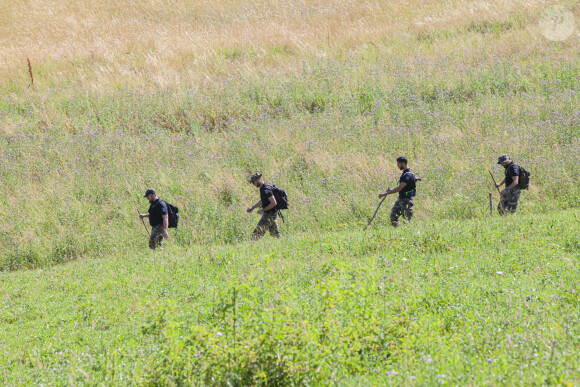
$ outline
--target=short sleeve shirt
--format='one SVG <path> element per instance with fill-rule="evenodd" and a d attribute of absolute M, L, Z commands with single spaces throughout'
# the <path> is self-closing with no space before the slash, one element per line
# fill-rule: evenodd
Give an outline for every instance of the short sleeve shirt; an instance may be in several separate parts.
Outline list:
<path fill-rule="evenodd" d="M 400 178 L 399 183 L 406 183 L 406 186 L 399 193 L 399 198 L 403 198 L 410 197 L 406 194 L 411 191 L 415 191 L 416 185 L 415 180 L 415 176 L 409 167 L 408 169 L 404 170 Z"/>
<path fill-rule="evenodd" d="M 519 175 L 520 171 L 520 167 L 514 163 L 512 162 L 509 166 L 505 168 L 505 181 L 506 187 L 508 187 L 513 183 L 514 177 L 520 176 Z"/>
<path fill-rule="evenodd" d="M 150 204 L 149 212 L 149 222 L 152 227 L 163 224 L 163 215 L 168 215 L 167 204 L 163 201 L 159 199 Z"/>
<path fill-rule="evenodd" d="M 262 208 L 266 208 L 270 203 L 270 202 L 269 198 L 273 196 L 273 191 L 272 186 L 271 186 L 267 184 L 263 184 L 260 188 L 260 197 L 262 204 Z M 276 211 L 275 207 L 272 209 L 268 211 L 264 211 L 267 213 L 272 213 Z"/>

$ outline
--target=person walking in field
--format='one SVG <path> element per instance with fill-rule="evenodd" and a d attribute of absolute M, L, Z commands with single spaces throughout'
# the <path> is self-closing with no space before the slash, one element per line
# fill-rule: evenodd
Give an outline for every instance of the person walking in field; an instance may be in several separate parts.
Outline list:
<path fill-rule="evenodd" d="M 257 226 L 253 232 L 252 240 L 258 240 L 264 236 L 267 231 L 269 231 L 271 236 L 281 239 L 281 235 L 277 219 L 278 215 L 277 207 L 278 203 L 274 194 L 274 188 L 270 185 L 265 183 L 262 178 L 262 174 L 256 173 L 250 177 L 249 182 L 259 189 L 260 199 L 255 205 L 247 208 L 247 212 L 250 213 L 256 208 L 261 207 L 258 211 L 262 216 Z"/>
<path fill-rule="evenodd" d="M 399 219 L 402 215 L 407 221 L 411 221 L 413 216 L 414 200 L 416 193 L 416 183 L 417 177 L 408 166 L 408 162 L 406 157 L 402 156 L 397 158 L 397 167 L 403 171 L 399 181 L 399 186 L 393 189 L 388 189 L 386 192 L 379 195 L 380 199 L 390 194 L 399 193 L 399 196 L 392 209 L 390 217 L 391 223 L 395 228 L 401 225 Z"/>
<path fill-rule="evenodd" d="M 494 187 L 498 188 L 505 184 L 506 186 L 500 193 L 500 200 L 498 206 L 498 211 L 501 215 L 512 214 L 516 212 L 517 207 L 521 192 L 520 181 L 520 174 L 524 173 L 524 180 L 528 176 L 529 181 L 529 173 L 515 163 L 509 156 L 504 154 L 499 156 L 497 164 L 503 166 L 505 169 L 505 178 L 500 183 L 496 183 Z"/>
<path fill-rule="evenodd" d="M 169 218 L 168 205 L 157 196 L 155 189 L 147 189 L 144 197 L 148 199 L 150 206 L 147 214 L 139 214 L 139 218 L 149 218 L 149 222 L 152 227 L 149 242 L 149 247 L 153 250 L 158 248 L 162 248 L 163 239 L 168 239 L 169 237 L 168 231 L 169 223 Z"/>

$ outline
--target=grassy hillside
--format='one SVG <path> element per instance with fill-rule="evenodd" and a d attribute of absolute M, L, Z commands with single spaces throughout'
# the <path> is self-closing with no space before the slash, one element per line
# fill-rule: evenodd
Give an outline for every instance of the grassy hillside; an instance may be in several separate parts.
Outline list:
<path fill-rule="evenodd" d="M 147 208 L 141 193 L 150 186 L 182 209 L 183 225 L 174 238 L 181 247 L 201 243 L 233 243 L 247 239 L 257 219 L 244 213 L 245 206 L 255 201 L 256 190 L 245 182 L 248 174 L 261 170 L 269 181 L 288 189 L 292 208 L 284 232 L 348 229 L 365 223 L 377 202 L 377 193 L 396 183 L 395 157 L 405 153 L 422 180 L 417 199 L 417 218 L 448 219 L 481 217 L 487 210 L 487 193 L 493 191 L 487 171 L 491 168 L 499 179 L 502 172 L 495 164 L 498 153 L 507 153 L 532 172 L 532 188 L 522 196 L 521 211 L 535 213 L 579 206 L 579 64 L 576 37 L 553 43 L 539 35 L 534 14 L 517 13 L 492 21 L 471 21 L 432 31 L 406 32 L 359 45 L 344 44 L 301 53 L 278 46 L 267 49 L 272 63 L 263 64 L 263 52 L 241 47 L 218 52 L 213 58 L 214 74 L 204 82 L 180 83 L 161 88 L 152 81 L 140 84 L 102 79 L 104 87 L 96 87 L 52 61 L 34 67 L 36 84 L 29 88 L 26 71 L 19 77 L 5 77 L 2 95 L 0 181 L 7 205 L 0 208 L 5 242 L 0 247 L 0 267 L 7 269 L 40 265 L 145 246 L 136 207 Z"/>
<path fill-rule="evenodd" d="M 66 383 L 168 384 L 329 383 L 463 384 L 578 383 L 579 365 L 572 352 L 578 345 L 578 210 L 580 206 L 580 67 L 577 29 L 566 41 L 547 40 L 540 30 L 540 15 L 553 2 L 505 1 L 254 1 L 222 0 L 195 4 L 175 0 L 150 2 L 81 1 L 56 5 L 42 0 L 0 4 L 0 187 L 5 203 L 0 209 L 0 301 L 0 372 L 7 384 L 35 382 Z M 377 194 L 395 185 L 399 174 L 394 159 L 405 154 L 420 178 L 414 224 L 394 231 L 388 225 L 389 197 L 368 234 L 360 233 L 378 202 Z M 245 181 L 255 171 L 289 192 L 291 207 L 282 226 L 283 240 L 247 243 L 259 217 L 244 210 L 258 199 L 257 190 Z M 523 193 L 516 217 L 504 219 L 489 215 L 488 192 L 498 199 L 487 170 L 500 179 L 503 172 L 495 163 L 500 153 L 507 153 L 532 172 L 532 186 Z M 148 186 L 179 207 L 182 220 L 163 253 L 151 254 L 137 212 L 148 208 L 143 193 Z M 580 22 L 580 1 L 560 2 Z M 30 58 L 33 82 L 25 58 Z"/>

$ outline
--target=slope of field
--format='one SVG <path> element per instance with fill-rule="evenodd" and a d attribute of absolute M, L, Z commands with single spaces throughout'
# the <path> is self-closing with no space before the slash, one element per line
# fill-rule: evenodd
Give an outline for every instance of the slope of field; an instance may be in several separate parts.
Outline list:
<path fill-rule="evenodd" d="M 546 39 L 539 31 L 539 18 L 549 1 L 237 1 L 189 2 L 180 0 L 51 2 L 26 0 L 0 3 L 0 189 L 5 203 L 0 208 L 0 381 L 9 384 L 234 384 L 415 384 L 578 384 L 578 293 L 580 178 L 580 71 L 578 30 L 563 42 Z M 257 171 L 289 192 L 290 202 L 280 241 L 247 242 L 258 218 L 244 211 L 257 200 L 257 190 L 246 182 L 248 175 Z M 368 234 L 360 233 L 378 202 L 377 194 L 397 183 L 396 157 L 404 154 L 422 180 L 418 188 L 414 223 L 395 230 L 388 227 L 389 197 Z M 517 216 L 503 219 L 489 213 L 488 192 L 498 199 L 487 170 L 501 180 L 502 171 L 495 163 L 500 153 L 507 153 L 533 173 L 531 188 L 522 194 Z M 143 193 L 149 186 L 180 209 L 181 223 L 161 253 L 151 254 L 137 212 L 147 209 Z M 580 1 L 570 0 L 561 4 L 580 21 Z"/>
<path fill-rule="evenodd" d="M 141 86 L 105 83 L 109 87 L 95 88 L 76 78 L 62 78 L 60 65 L 49 62 L 36 73 L 36 86 L 27 88 L 25 79 L 7 77 L 0 102 L 0 189 L 8 205 L 1 207 L 4 243 L 0 247 L 0 267 L 7 269 L 36 266 L 143 246 L 142 227 L 134 216 L 147 205 L 141 195 L 149 185 L 157 189 L 161 196 L 182 208 L 183 225 L 175 241 L 183 246 L 205 243 L 235 243 L 247 239 L 257 219 L 244 213 L 247 205 L 255 202 L 256 190 L 245 182 L 248 175 L 260 170 L 268 180 L 289 190 L 292 208 L 286 232 L 347 229 L 366 222 L 380 191 L 397 183 L 396 157 L 404 153 L 422 180 L 417 201 L 417 218 L 454 219 L 480 217 L 488 210 L 487 194 L 494 190 L 487 171 L 491 169 L 499 180 L 502 172 L 495 164 L 498 154 L 507 153 L 532 172 L 532 187 L 522 195 L 520 211 L 536 213 L 553 209 L 577 208 L 580 195 L 580 120 L 578 91 L 580 84 L 577 41 L 549 42 L 533 30 L 533 14 L 490 21 L 468 22 L 463 26 L 426 33 L 396 35 L 376 42 L 329 51 L 326 57 L 282 51 L 272 52 L 281 72 L 259 62 L 248 64 L 254 54 L 243 49 L 217 57 L 215 78 L 205 83 L 179 83 L 165 89 L 145 82 Z"/>

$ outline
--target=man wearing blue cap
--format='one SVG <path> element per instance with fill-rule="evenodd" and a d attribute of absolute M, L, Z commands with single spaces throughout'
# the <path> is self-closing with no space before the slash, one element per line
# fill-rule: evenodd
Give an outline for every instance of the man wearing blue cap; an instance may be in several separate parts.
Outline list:
<path fill-rule="evenodd" d="M 152 228 L 149 242 L 149 246 L 153 251 L 157 248 L 162 248 L 163 239 L 168 239 L 169 237 L 167 230 L 169 225 L 169 217 L 167 205 L 164 201 L 160 200 L 154 189 L 148 189 L 143 197 L 147 198 L 150 203 L 150 207 L 147 214 L 139 214 L 139 218 L 149 218 L 149 222 Z"/>
<path fill-rule="evenodd" d="M 390 194 L 399 193 L 399 197 L 392 208 L 390 217 L 391 223 L 395 228 L 401 225 L 399 218 L 402 215 L 407 221 L 411 221 L 413 216 L 414 198 L 416 194 L 416 185 L 417 177 L 408 166 L 408 162 L 406 157 L 402 156 L 397 158 L 397 167 L 403 171 L 399 181 L 399 186 L 393 189 L 389 189 L 384 193 L 380 194 L 378 198 L 382 198 Z"/>

